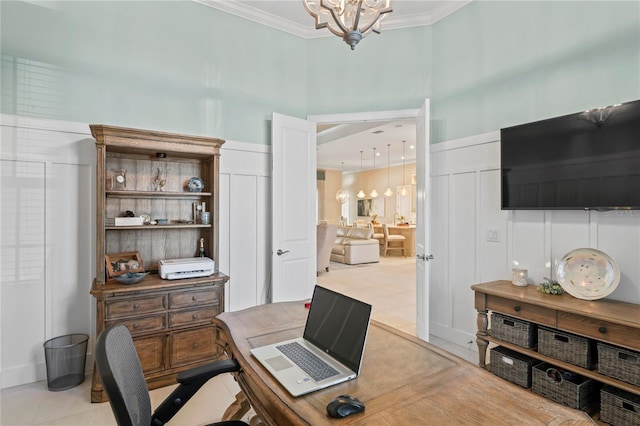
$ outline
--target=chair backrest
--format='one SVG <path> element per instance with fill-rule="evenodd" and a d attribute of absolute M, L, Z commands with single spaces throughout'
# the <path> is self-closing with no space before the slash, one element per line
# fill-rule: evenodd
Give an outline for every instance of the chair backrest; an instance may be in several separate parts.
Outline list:
<path fill-rule="evenodd" d="M 127 328 L 123 325 L 117 325 L 102 332 L 96 342 L 95 354 L 96 366 L 103 386 L 109 399 L 114 414 L 119 425 L 150 425 L 152 412 L 149 394 L 140 362 L 131 336 Z"/>
<path fill-rule="evenodd" d="M 387 239 L 389 238 L 389 232 L 387 224 L 383 224 L 382 226 L 383 228 L 384 238 Z"/>

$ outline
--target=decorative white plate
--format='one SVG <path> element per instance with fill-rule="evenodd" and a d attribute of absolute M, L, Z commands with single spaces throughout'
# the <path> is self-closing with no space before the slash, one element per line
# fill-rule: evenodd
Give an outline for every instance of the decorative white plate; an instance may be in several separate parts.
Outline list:
<path fill-rule="evenodd" d="M 566 292 L 577 298 L 587 300 L 594 300 L 606 297 L 614 291 L 619 284 L 620 276 L 620 272 L 618 267 L 614 260 L 605 253 L 596 249 L 588 248 L 579 248 L 567 253 L 561 260 L 557 268 L 557 279 L 559 283 Z"/>

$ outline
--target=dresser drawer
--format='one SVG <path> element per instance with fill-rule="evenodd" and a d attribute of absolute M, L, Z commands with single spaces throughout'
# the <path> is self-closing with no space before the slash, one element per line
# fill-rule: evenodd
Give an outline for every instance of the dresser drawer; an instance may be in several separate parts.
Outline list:
<path fill-rule="evenodd" d="M 220 288 L 216 286 L 204 289 L 193 290 L 181 292 L 169 293 L 169 309 L 175 309 L 184 308 L 208 304 L 219 304 L 220 294 Z"/>
<path fill-rule="evenodd" d="M 487 309 L 514 317 L 520 318 L 540 324 L 547 325 L 552 327 L 556 327 L 556 312 L 555 310 L 535 305 L 491 295 L 487 295 Z"/>
<path fill-rule="evenodd" d="M 160 312 L 165 310 L 165 298 L 163 294 L 144 297 L 128 298 L 121 299 L 109 300 L 105 301 L 106 307 L 106 318 L 114 318 L 133 315 Z"/>
<path fill-rule="evenodd" d="M 558 315 L 558 328 L 606 342 L 640 351 L 640 334 L 637 328 L 629 327 L 623 325 L 612 323 L 574 314 L 560 312 Z"/>
<path fill-rule="evenodd" d="M 139 333 L 145 332 L 160 331 L 166 328 L 166 314 L 159 314 L 151 316 L 139 318 L 137 317 L 124 320 L 112 320 L 106 322 L 106 327 L 110 327 L 115 325 L 122 324 L 127 327 L 132 335 Z"/>
<path fill-rule="evenodd" d="M 195 325 L 204 322 L 210 322 L 214 317 L 220 313 L 219 305 L 191 310 L 186 310 L 169 313 L 169 327 L 178 327 L 188 325 Z"/>
<path fill-rule="evenodd" d="M 213 358 L 219 354 L 219 349 L 216 344 L 216 331 L 215 327 L 207 327 L 199 329 L 173 333 L 171 337 L 170 352 L 170 361 L 171 367 L 175 367 L 205 360 Z"/>
<path fill-rule="evenodd" d="M 166 337 L 163 335 L 154 336 L 134 339 L 134 344 L 140 360 L 142 367 L 144 373 L 150 373 L 160 371 L 165 368 L 164 345 Z"/>

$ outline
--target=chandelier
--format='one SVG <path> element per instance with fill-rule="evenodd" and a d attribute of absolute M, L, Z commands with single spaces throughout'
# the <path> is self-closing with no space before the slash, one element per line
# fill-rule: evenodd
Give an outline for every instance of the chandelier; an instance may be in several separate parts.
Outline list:
<path fill-rule="evenodd" d="M 336 200 L 341 204 L 342 204 L 346 203 L 349 199 L 349 192 L 342 189 L 342 184 L 341 185 L 341 189 L 338 190 L 336 194 Z M 342 175 L 344 172 L 344 162 L 342 162 L 342 166 L 341 181 L 342 182 Z"/>
<path fill-rule="evenodd" d="M 354 50 L 359 41 L 371 32 L 380 33 L 380 23 L 387 13 L 392 13 L 391 0 L 302 0 L 305 8 L 309 14 L 315 18 L 315 29 L 327 28 L 333 34 L 342 38 Z"/>

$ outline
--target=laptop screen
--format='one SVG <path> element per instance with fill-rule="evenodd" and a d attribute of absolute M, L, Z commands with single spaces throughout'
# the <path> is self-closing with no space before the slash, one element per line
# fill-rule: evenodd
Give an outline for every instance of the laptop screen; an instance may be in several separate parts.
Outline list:
<path fill-rule="evenodd" d="M 367 334 L 372 306 L 368 304 L 319 286 L 315 286 L 313 297 L 307 320 L 303 338 L 308 341 L 344 364 L 355 372 L 359 372 Z"/>

